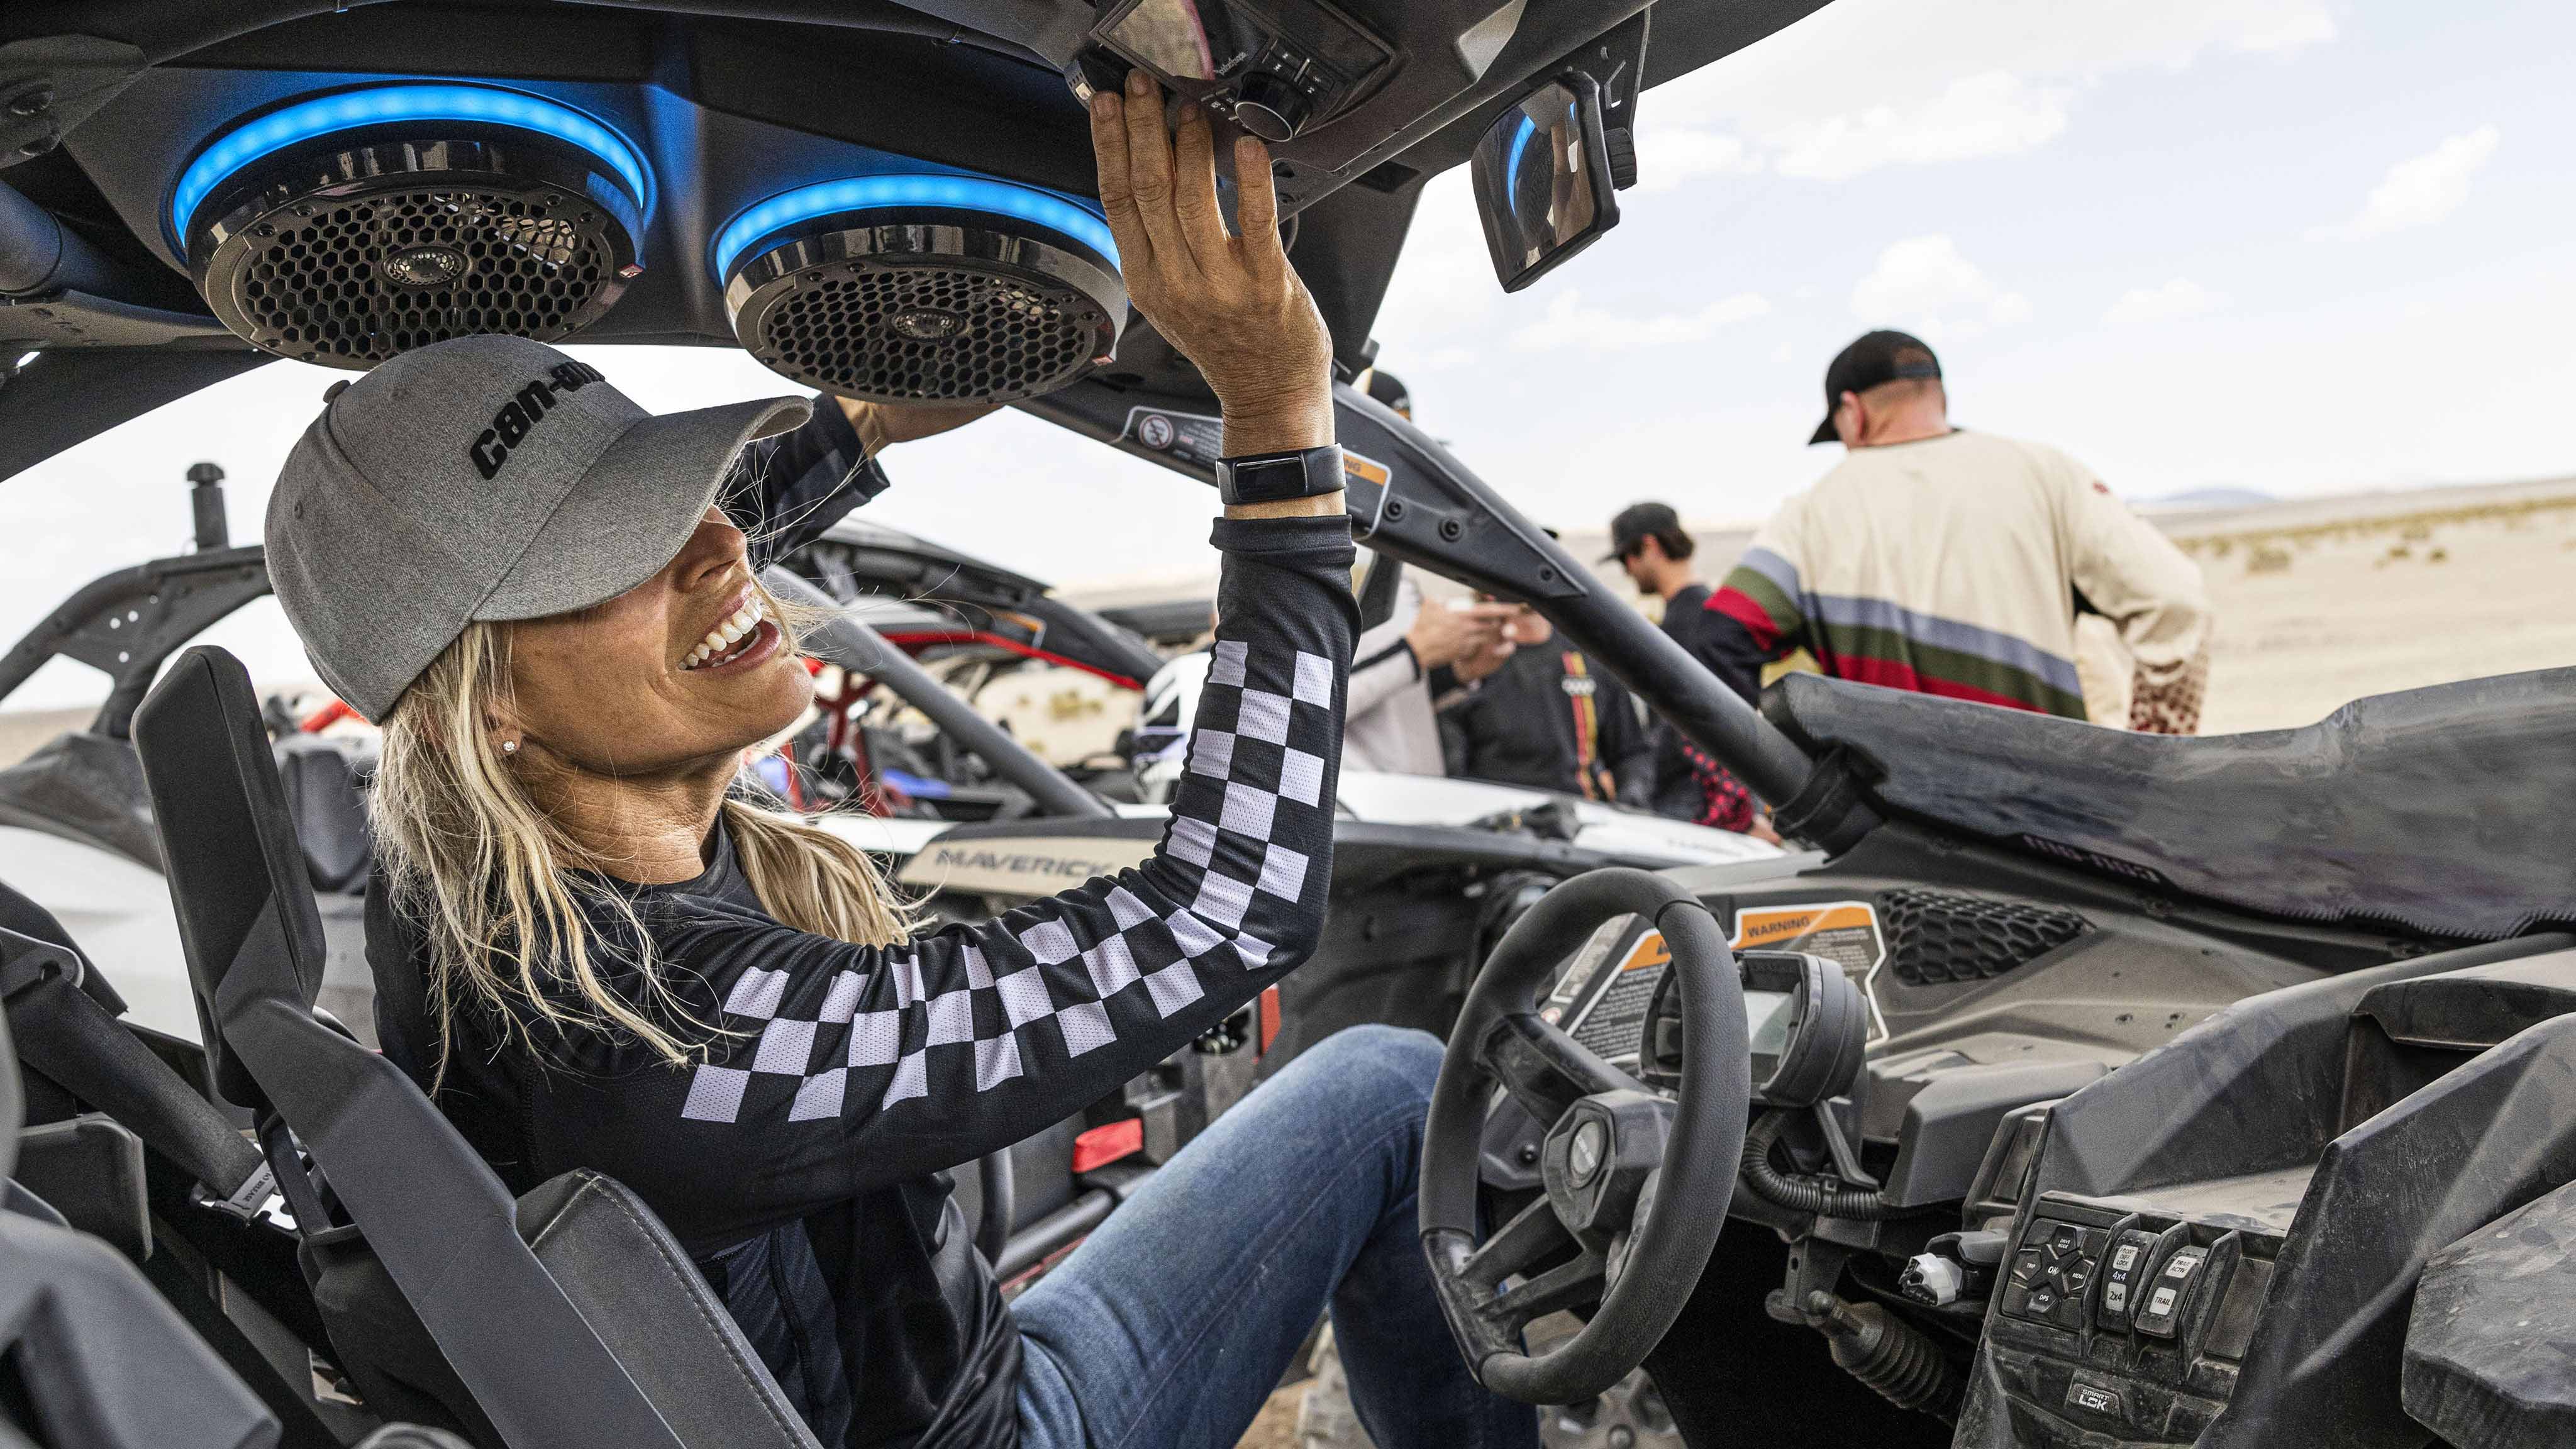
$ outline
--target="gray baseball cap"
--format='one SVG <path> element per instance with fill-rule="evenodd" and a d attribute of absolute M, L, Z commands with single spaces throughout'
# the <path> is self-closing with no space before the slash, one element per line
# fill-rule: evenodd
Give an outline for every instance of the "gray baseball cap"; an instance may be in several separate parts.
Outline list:
<path fill-rule="evenodd" d="M 535 340 L 481 334 L 442 342 L 398 355 L 333 393 L 286 461 L 266 516 L 267 563 L 274 590 L 324 682 L 363 717 L 381 723 L 406 688 L 475 620 L 521 620 L 586 608 L 624 592 L 660 571 L 690 538 L 746 444 L 803 423 L 810 409 L 804 398 L 766 399 L 655 417 L 612 388 L 595 369 Z"/>

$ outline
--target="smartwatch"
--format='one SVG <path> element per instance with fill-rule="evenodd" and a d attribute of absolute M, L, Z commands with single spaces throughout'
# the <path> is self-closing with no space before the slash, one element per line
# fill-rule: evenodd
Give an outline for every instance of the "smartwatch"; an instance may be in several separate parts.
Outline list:
<path fill-rule="evenodd" d="M 1214 466 L 1222 500 L 1226 506 L 1286 501 L 1329 494 L 1345 487 L 1343 457 L 1338 445 L 1328 444 L 1318 447 L 1221 459 Z"/>

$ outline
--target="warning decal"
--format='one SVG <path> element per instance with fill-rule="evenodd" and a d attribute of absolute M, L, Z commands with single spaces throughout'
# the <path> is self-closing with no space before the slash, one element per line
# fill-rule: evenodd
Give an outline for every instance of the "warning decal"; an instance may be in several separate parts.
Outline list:
<path fill-rule="evenodd" d="M 1640 1050 L 1643 1023 L 1671 955 L 1662 933 L 1650 929 L 1633 943 L 1617 969 L 1584 1006 L 1568 1030 L 1577 1042 L 1613 1063 L 1633 1063 Z"/>
<path fill-rule="evenodd" d="M 1645 1016 L 1671 957 L 1663 934 L 1633 915 L 1621 915 L 1603 923 L 1567 964 L 1539 1013 L 1541 1019 L 1562 1029 L 1588 1049 L 1619 1066 L 1635 1064 Z"/>
<path fill-rule="evenodd" d="M 1882 1041 L 1889 1033 L 1876 991 L 1876 979 L 1885 959 L 1885 940 L 1873 907 L 1865 901 L 1844 901 L 1739 909 L 1736 913 L 1732 948 L 1783 950 L 1814 955 L 1839 964 L 1861 989 L 1870 1006 L 1870 1042 Z"/>
<path fill-rule="evenodd" d="M 1146 407 L 1132 407 L 1122 437 L 1154 452 L 1167 454 L 1183 463 L 1213 467 L 1222 454 L 1223 429 L 1222 418 Z"/>

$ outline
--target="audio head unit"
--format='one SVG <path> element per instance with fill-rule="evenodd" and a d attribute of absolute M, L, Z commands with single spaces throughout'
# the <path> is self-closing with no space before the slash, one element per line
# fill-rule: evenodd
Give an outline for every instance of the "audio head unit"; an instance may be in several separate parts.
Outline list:
<path fill-rule="evenodd" d="M 1394 69 L 1395 51 L 1358 22 L 1322 0 L 1267 0 L 1257 7 L 1235 0 L 1120 0 L 1106 8 L 1070 80 L 1086 100 L 1091 89 L 1116 89 L 1129 65 L 1149 71 L 1175 93 L 1234 120 L 1243 130 L 1266 141 L 1281 142 L 1329 121 L 1375 89 Z"/>

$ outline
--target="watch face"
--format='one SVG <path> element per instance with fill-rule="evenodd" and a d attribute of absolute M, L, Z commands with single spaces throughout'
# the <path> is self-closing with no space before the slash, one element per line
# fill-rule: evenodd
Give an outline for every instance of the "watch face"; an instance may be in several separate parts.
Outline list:
<path fill-rule="evenodd" d="M 1238 464 L 1234 471 L 1237 494 L 1248 502 L 1263 502 L 1298 497 L 1305 491 L 1306 473 L 1301 460 L 1279 459 L 1250 464 Z"/>

